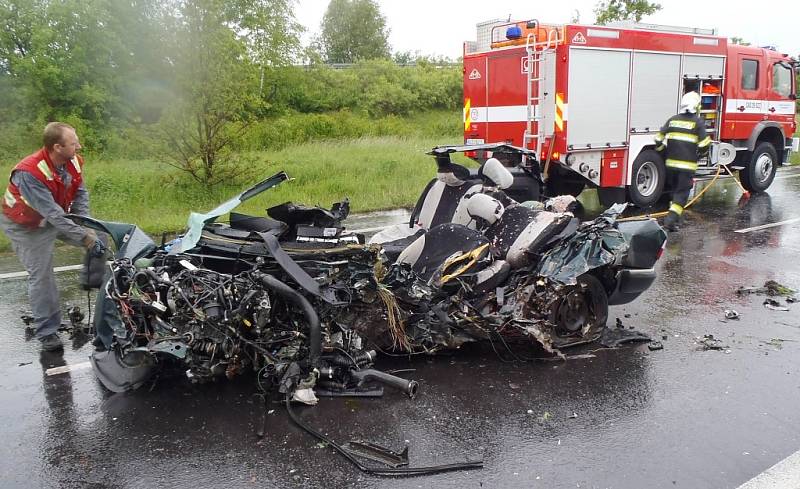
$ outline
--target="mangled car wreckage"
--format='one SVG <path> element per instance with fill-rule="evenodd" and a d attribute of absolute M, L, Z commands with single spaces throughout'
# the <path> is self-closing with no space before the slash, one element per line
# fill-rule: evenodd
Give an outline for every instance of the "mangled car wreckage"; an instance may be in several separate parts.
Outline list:
<path fill-rule="evenodd" d="M 286 399 L 311 404 L 320 396 L 379 396 L 386 385 L 414 397 L 418 384 L 372 368 L 381 352 L 430 354 L 455 349 L 468 342 L 499 341 L 524 347 L 536 343 L 553 354 L 568 346 L 595 340 L 605 326 L 609 304 L 628 303 L 649 287 L 656 276 L 653 269 L 667 238 L 654 219 L 616 222 L 623 206 L 613 207 L 594 220 L 581 223 L 570 211 L 575 201 L 570 197 L 520 203 L 540 182 L 533 163 L 522 166 L 520 157 L 511 169 L 496 159 L 488 159 L 476 173 L 451 162 L 450 154 L 466 147 L 438 147 L 433 150 L 439 172 L 423 192 L 408 224 L 384 230 L 366 243 L 364 236 L 346 231 L 342 223 L 350 210 L 347 200 L 327 209 L 287 203 L 267 209 L 267 216 L 249 216 L 231 212 L 238 204 L 288 179 L 284 172 L 272 176 L 206 214 L 191 214 L 187 233 L 174 241 L 157 245 L 134 225 L 73 217 L 82 224 L 110 234 L 118 251 L 105 269 L 94 322 L 98 349 L 91 357 L 96 376 L 112 391 L 132 390 L 146 382 L 160 369 L 179 368 L 193 381 L 200 382 L 251 372 L 264 392 L 281 393 Z M 494 144 L 495 153 L 526 157 L 526 150 Z M 217 218 L 230 213 L 229 223 L 217 223 Z"/>

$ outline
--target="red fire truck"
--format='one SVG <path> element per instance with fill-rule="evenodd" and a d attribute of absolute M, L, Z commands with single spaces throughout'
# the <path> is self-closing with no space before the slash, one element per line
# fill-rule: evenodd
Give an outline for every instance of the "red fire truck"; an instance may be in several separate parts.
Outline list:
<path fill-rule="evenodd" d="M 701 113 L 714 144 L 708 158 L 700 162 L 698 173 L 716 171 L 718 163 L 738 170 L 743 185 L 750 191 L 764 191 L 772 182 L 778 165 L 787 161 L 791 151 L 798 151 L 795 114 L 797 61 L 774 50 L 732 44 L 712 30 L 641 24 L 603 26 L 540 24 L 537 20 L 514 22 L 490 22 L 478 25 L 478 41 L 464 43 L 464 136 L 466 144 L 503 142 L 535 150 L 550 194 L 579 193 L 587 186 L 596 187 L 603 205 L 626 200 L 642 207 L 653 204 L 667 191 L 663 158 L 656 152 L 653 137 L 667 119 L 678 111 L 680 97 L 692 89 L 702 95 Z M 478 160 L 488 155 L 476 154 Z"/>

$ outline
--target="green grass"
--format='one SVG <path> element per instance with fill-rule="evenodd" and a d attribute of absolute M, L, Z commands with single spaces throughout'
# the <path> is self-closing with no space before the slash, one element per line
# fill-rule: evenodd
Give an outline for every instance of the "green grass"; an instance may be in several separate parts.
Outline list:
<path fill-rule="evenodd" d="M 789 164 L 792 165 L 796 165 L 800 164 L 800 153 L 793 153 L 790 155 Z M 800 116 L 796 116 L 796 122 L 797 130 L 794 135 L 794 137 L 800 137 Z"/>
<path fill-rule="evenodd" d="M 248 153 L 254 163 L 234 181 L 209 190 L 191 181 L 178 170 L 156 161 L 108 160 L 98 161 L 87 158 L 86 177 L 91 200 L 92 215 L 103 220 L 135 223 L 147 232 L 153 234 L 184 229 L 190 211 L 206 211 L 258 181 L 281 170 L 285 170 L 292 179 L 244 203 L 238 211 L 264 216 L 265 208 L 287 201 L 329 207 L 333 202 L 349 197 L 354 212 L 412 206 L 428 181 L 435 176 L 435 165 L 432 157 L 424 153 L 436 145 L 461 143 L 460 137 L 437 138 L 382 136 L 343 141 L 324 141 L 308 143 L 279 150 Z M 6 237 L 0 233 L 0 251 L 8 251 L 11 247 Z M 11 165 L 0 166 L 0 174 L 8 174 Z"/>

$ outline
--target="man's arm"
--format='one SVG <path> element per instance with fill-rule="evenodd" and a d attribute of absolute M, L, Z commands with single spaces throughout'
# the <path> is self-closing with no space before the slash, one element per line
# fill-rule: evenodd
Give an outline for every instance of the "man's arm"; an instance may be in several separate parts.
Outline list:
<path fill-rule="evenodd" d="M 708 152 L 711 144 L 711 139 L 707 132 L 704 119 L 702 117 L 698 117 L 697 129 L 698 145 L 698 155 L 702 157 L 709 153 Z"/>
<path fill-rule="evenodd" d="M 78 188 L 71 207 L 71 213 L 79 215 L 88 217 L 90 213 L 89 208 L 89 195 L 84 183 L 83 181 Z"/>
<path fill-rule="evenodd" d="M 669 127 L 669 123 L 672 118 L 670 118 L 661 128 L 659 132 L 654 136 L 654 140 L 656 144 L 656 151 L 663 151 L 665 148 L 665 136 L 668 131 Z"/>
<path fill-rule="evenodd" d="M 12 181 L 19 189 L 21 195 L 27 202 L 29 206 L 35 210 L 61 233 L 77 242 L 83 241 L 90 234 L 88 230 L 76 224 L 65 216 L 65 212 L 55 201 L 49 189 L 32 175 L 23 171 L 15 171 L 12 177 Z M 88 212 L 88 198 L 85 205 Z"/>

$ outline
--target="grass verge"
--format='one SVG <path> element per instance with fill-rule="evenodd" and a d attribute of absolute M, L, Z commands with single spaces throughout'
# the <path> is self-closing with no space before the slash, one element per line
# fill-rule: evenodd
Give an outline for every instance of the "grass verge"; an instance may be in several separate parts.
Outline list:
<path fill-rule="evenodd" d="M 87 161 L 86 179 L 90 194 L 92 215 L 103 220 L 135 223 L 148 233 L 153 234 L 184 229 L 190 211 L 207 211 L 261 179 L 284 169 L 293 179 L 246 202 L 237 210 L 263 216 L 266 208 L 288 201 L 326 207 L 346 197 L 350 198 L 352 211 L 357 212 L 412 206 L 423 188 L 435 174 L 434 159 L 424 153 L 436 145 L 461 143 L 459 137 L 437 138 L 381 136 L 344 141 L 312 142 L 279 150 L 248 153 L 252 164 L 241 173 L 237 179 L 209 190 L 167 165 L 151 160 L 117 160 Z M 10 242 L 0 232 L 0 251 L 10 251 Z M 7 174 L 11 167 L 5 164 L 0 173 Z"/>

